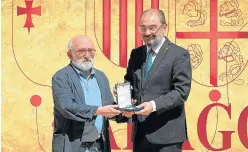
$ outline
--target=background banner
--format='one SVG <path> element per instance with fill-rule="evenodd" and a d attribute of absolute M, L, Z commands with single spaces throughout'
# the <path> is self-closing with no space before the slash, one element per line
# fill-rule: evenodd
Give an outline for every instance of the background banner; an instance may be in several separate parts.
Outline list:
<path fill-rule="evenodd" d="M 206 152 L 211 151 L 246 152 L 248 148 L 248 133 L 247 129 L 248 107 L 248 50 L 248 0 L 113 0 L 2 0 L 1 10 L 2 40 L 2 71 L 1 75 L 2 79 L 2 151 L 7 152 L 47 152 L 51 151 L 53 124 L 53 103 L 51 89 L 51 78 L 56 71 L 70 62 L 66 54 L 68 41 L 74 36 L 78 34 L 88 35 L 93 41 L 97 50 L 95 58 L 95 67 L 105 72 L 109 79 L 111 89 L 118 81 L 122 83 L 131 50 L 143 44 L 137 29 L 141 13 L 145 10 L 151 8 L 158 8 L 164 11 L 168 25 L 165 35 L 174 43 L 185 48 L 190 52 L 193 71 L 193 77 L 191 93 L 186 103 L 186 111 L 189 140 L 184 145 L 184 151 Z M 111 123 L 111 145 L 114 152 L 125 152 L 132 151 L 132 144 L 130 140 L 131 125 Z"/>

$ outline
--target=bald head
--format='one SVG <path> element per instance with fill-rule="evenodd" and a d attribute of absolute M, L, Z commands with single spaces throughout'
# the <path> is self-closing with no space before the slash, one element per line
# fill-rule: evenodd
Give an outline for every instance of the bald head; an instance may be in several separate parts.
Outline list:
<path fill-rule="evenodd" d="M 162 10 L 156 9 L 147 9 L 149 10 L 145 10 L 142 14 L 140 18 L 141 21 L 145 18 L 152 16 L 157 17 L 159 17 L 160 21 L 162 24 L 166 24 L 165 16 Z"/>
<path fill-rule="evenodd" d="M 68 48 L 69 51 L 73 49 L 82 48 L 95 48 L 93 43 L 89 37 L 88 36 L 78 35 L 74 37 L 69 41 Z"/>

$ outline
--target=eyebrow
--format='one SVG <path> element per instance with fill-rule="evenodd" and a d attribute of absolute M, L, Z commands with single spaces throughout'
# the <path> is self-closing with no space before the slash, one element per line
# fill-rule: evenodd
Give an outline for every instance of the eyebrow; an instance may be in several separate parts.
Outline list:
<path fill-rule="evenodd" d="M 141 27 L 145 27 L 154 26 L 158 26 L 154 24 L 146 26 L 144 25 L 140 25 Z"/>

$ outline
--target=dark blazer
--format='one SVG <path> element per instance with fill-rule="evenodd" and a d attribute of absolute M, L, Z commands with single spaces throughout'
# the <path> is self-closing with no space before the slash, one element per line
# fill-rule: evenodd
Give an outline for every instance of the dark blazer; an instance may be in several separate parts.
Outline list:
<path fill-rule="evenodd" d="M 72 66 L 69 65 L 58 71 L 53 77 L 52 80 L 52 90 L 54 102 L 54 126 L 52 146 L 52 152 L 78 152 L 79 147 L 82 142 L 90 141 L 94 141 L 98 138 L 98 134 L 97 129 L 94 125 L 96 117 L 94 114 L 98 108 L 95 106 L 90 106 L 85 104 L 84 94 L 83 91 L 78 74 Z M 107 78 L 104 73 L 94 68 L 96 78 L 100 89 L 103 105 L 110 105 L 114 104 L 114 100 L 109 87 L 109 82 Z M 108 119 L 104 118 L 102 135 L 104 142 L 104 152 L 111 152 L 110 147 L 109 134 L 108 130 L 109 124 Z"/>
<path fill-rule="evenodd" d="M 154 144 L 168 144 L 182 142 L 187 138 L 186 120 L 184 103 L 187 99 L 190 92 L 191 86 L 192 72 L 190 58 L 188 51 L 172 43 L 165 37 L 165 41 L 157 54 L 146 80 L 142 78 L 144 73 L 147 48 L 145 45 L 132 50 L 129 61 L 126 75 L 124 76 L 125 80 L 131 82 L 133 88 L 133 92 L 132 94 L 133 98 L 137 99 L 137 105 L 149 101 L 154 100 L 156 105 L 156 111 L 151 113 L 149 116 L 137 115 L 133 115 L 133 134 L 132 139 L 134 142 L 143 138 L 146 137 L 148 141 Z"/>

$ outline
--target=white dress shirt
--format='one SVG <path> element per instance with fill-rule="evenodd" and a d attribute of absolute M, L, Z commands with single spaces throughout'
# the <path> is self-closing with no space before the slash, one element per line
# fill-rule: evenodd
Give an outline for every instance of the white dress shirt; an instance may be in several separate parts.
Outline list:
<path fill-rule="evenodd" d="M 152 63 L 153 63 L 156 57 L 156 56 L 158 53 L 160 49 L 165 41 L 165 39 L 163 36 L 162 42 L 156 47 L 152 48 L 153 52 L 152 57 Z M 156 105 L 154 100 L 150 101 L 152 104 L 153 108 L 153 112 L 156 111 Z M 151 48 L 152 47 L 147 46 L 147 54 L 148 52 Z"/>

